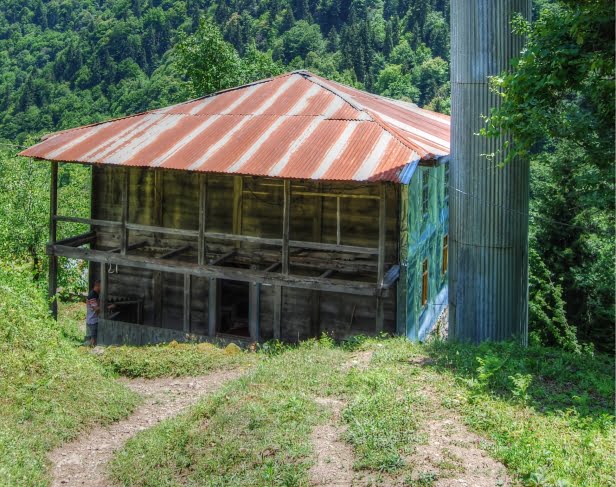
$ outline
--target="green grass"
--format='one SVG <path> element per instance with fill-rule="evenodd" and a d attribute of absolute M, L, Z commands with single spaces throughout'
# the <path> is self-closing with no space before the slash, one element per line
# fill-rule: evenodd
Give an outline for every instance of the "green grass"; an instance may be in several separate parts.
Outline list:
<path fill-rule="evenodd" d="M 83 355 L 66 339 L 63 324 L 54 322 L 48 316 L 42 294 L 32 283 L 27 274 L 0 263 L 0 480 L 2 486 L 45 486 L 49 480 L 45 456 L 47 452 L 92 425 L 115 421 L 129 414 L 139 400 L 137 396 L 111 378 L 105 370 L 91 358 Z"/>
<path fill-rule="evenodd" d="M 614 424 L 614 361 L 605 355 L 574 354 L 548 348 L 533 346 L 526 349 L 513 344 L 485 344 L 478 347 L 435 342 L 425 349 L 435 360 L 435 366 L 428 373 L 441 392 L 444 405 L 460 410 L 468 425 L 492 441 L 491 453 L 520 477 L 525 485 L 550 486 L 574 485 L 595 486 L 614 485 L 615 464 L 614 447 L 616 438 Z M 527 388 L 521 392 L 518 377 L 524 377 Z"/>
<path fill-rule="evenodd" d="M 262 359 L 249 375 L 228 385 L 224 390 L 200 403 L 194 410 L 134 437 L 113 461 L 113 475 L 124 486 L 214 485 L 308 485 L 308 469 L 315 459 L 309 439 L 313 428 L 330 417 L 326 409 L 314 402 L 317 397 L 333 396 L 347 403 L 340 421 L 346 425 L 345 440 L 354 448 L 356 477 L 373 483 L 404 482 L 410 485 L 428 485 L 462 471 L 461 460 L 444 458 L 437 473 L 426 473 L 421 466 L 408 461 L 416 446 L 425 440 L 420 427 L 437 414 L 457 413 L 468 426 L 486 438 L 490 454 L 504 463 L 513 477 L 526 486 L 613 485 L 613 361 L 605 356 L 574 355 L 548 348 L 488 344 L 477 347 L 436 342 L 428 345 L 413 344 L 401 338 L 360 341 L 355 345 L 375 352 L 367 368 L 348 368 L 353 352 L 347 347 L 335 347 L 327 340 L 306 342 L 298 347 L 265 347 L 273 355 L 259 354 Z M 436 403 L 425 398 L 427 388 L 436 394 Z"/>
<path fill-rule="evenodd" d="M 242 350 L 235 345 L 230 345 L 224 348 L 220 348 L 208 343 L 182 343 L 173 342 L 166 344 L 138 347 L 130 346 L 108 347 L 95 357 L 106 369 L 116 374 L 133 378 L 138 377 L 151 378 L 167 376 L 192 376 L 201 375 L 220 368 L 232 368 L 251 365 L 255 363 L 257 359 L 256 355 Z"/>
<path fill-rule="evenodd" d="M 361 337 L 338 346 L 325 337 L 292 347 L 269 342 L 257 354 L 205 344 L 172 344 L 144 347 L 109 347 L 97 356 L 77 346 L 81 339 L 81 306 L 66 306 L 58 323 L 49 319 L 41 292 L 19 271 L 0 265 L 0 483 L 4 486 L 37 486 L 49 483 L 45 454 L 94 424 L 114 422 L 130 413 L 140 399 L 114 380 L 114 376 L 147 377 L 194 375 L 225 367 L 251 366 L 244 377 L 231 382 L 184 414 L 137 435 L 118 452 L 111 465 L 113 477 L 123 486 L 223 485 L 236 486 L 308 485 L 310 468 L 316 458 L 309 437 L 316 425 L 332 420 L 331 411 L 317 402 L 318 398 L 336 398 L 346 404 L 339 420 L 345 431 L 343 437 L 353 449 L 356 478 L 363 482 L 429 485 L 463 471 L 463 460 L 445 455 L 434 473 L 410 461 L 415 448 L 427 439 L 421 428 L 432 419 L 455 412 L 469 427 L 487 439 L 488 453 L 504 463 L 515 480 L 528 486 L 615 485 L 614 360 L 604 355 L 576 354 L 534 346 L 525 349 L 510 343 L 475 346 L 437 342 L 419 345 L 400 338 L 369 340 Z M 373 350 L 370 363 L 349 367 L 357 350 Z"/>
<path fill-rule="evenodd" d="M 120 484 L 136 486 L 207 485 L 251 486 L 262 485 L 305 485 L 310 464 L 311 447 L 309 439 L 312 428 L 328 416 L 314 400 L 316 396 L 338 395 L 343 391 L 340 369 L 346 354 L 326 341 L 311 341 L 272 357 L 263 356 L 263 360 L 244 377 L 231 383 L 218 393 L 205 399 L 189 413 L 171 420 L 138 435 L 116 456 L 112 466 L 113 475 Z"/>

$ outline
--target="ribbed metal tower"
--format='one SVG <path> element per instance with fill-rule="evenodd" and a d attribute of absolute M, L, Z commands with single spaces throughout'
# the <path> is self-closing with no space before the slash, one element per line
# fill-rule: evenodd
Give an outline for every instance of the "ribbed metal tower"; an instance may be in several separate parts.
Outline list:
<path fill-rule="evenodd" d="M 487 138 L 477 135 L 491 109 L 499 104 L 499 97 L 489 91 L 488 78 L 509 69 L 511 58 L 518 56 L 524 46 L 524 39 L 512 33 L 511 21 L 516 13 L 530 19 L 531 0 L 451 0 L 451 60 L 452 114 L 450 185 L 450 207 L 449 332 L 453 339 L 478 343 L 487 340 L 498 341 L 514 338 L 526 345 L 528 329 L 527 307 L 528 303 L 528 225 L 529 171 L 528 161 L 515 161 L 503 167 L 498 166 L 503 161 L 502 153 L 494 158 L 485 157 L 503 150 L 506 138 Z"/>

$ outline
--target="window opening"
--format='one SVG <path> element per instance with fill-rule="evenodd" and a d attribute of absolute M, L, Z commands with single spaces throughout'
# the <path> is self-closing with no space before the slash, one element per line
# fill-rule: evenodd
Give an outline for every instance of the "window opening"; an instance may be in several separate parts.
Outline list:
<path fill-rule="evenodd" d="M 428 276 L 429 272 L 428 270 L 429 266 L 428 259 L 424 259 L 422 266 L 422 296 L 421 300 L 422 306 L 426 305 L 428 301 Z"/>

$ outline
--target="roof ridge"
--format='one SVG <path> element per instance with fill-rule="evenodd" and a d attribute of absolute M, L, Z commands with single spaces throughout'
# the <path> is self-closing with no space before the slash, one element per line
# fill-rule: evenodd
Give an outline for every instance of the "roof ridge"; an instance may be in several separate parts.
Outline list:
<path fill-rule="evenodd" d="M 328 90 L 341 98 L 355 108 L 367 114 L 372 122 L 376 123 L 384 130 L 406 147 L 419 154 L 426 151 L 409 140 L 401 134 L 397 128 L 386 122 L 381 118 L 378 112 L 362 105 L 358 101 L 348 99 L 353 95 L 349 95 L 338 90 L 334 87 L 329 86 L 324 82 L 320 80 L 320 77 L 309 72 L 299 70 L 301 71 L 295 71 L 299 74 L 305 75 L 310 81 Z M 369 94 L 378 97 L 380 96 L 369 93 Z M 395 100 L 387 100 L 392 102 Z M 333 83 L 338 83 L 334 81 Z M 348 87 L 354 89 L 356 88 Z"/>

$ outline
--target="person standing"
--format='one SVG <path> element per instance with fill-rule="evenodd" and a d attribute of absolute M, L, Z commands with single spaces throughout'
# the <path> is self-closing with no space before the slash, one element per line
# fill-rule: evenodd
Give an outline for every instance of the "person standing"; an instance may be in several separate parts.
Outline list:
<path fill-rule="evenodd" d="M 86 304 L 86 330 L 85 345 L 96 346 L 98 327 L 98 323 L 100 308 L 99 298 L 100 288 L 100 280 L 96 280 L 87 297 Z"/>

